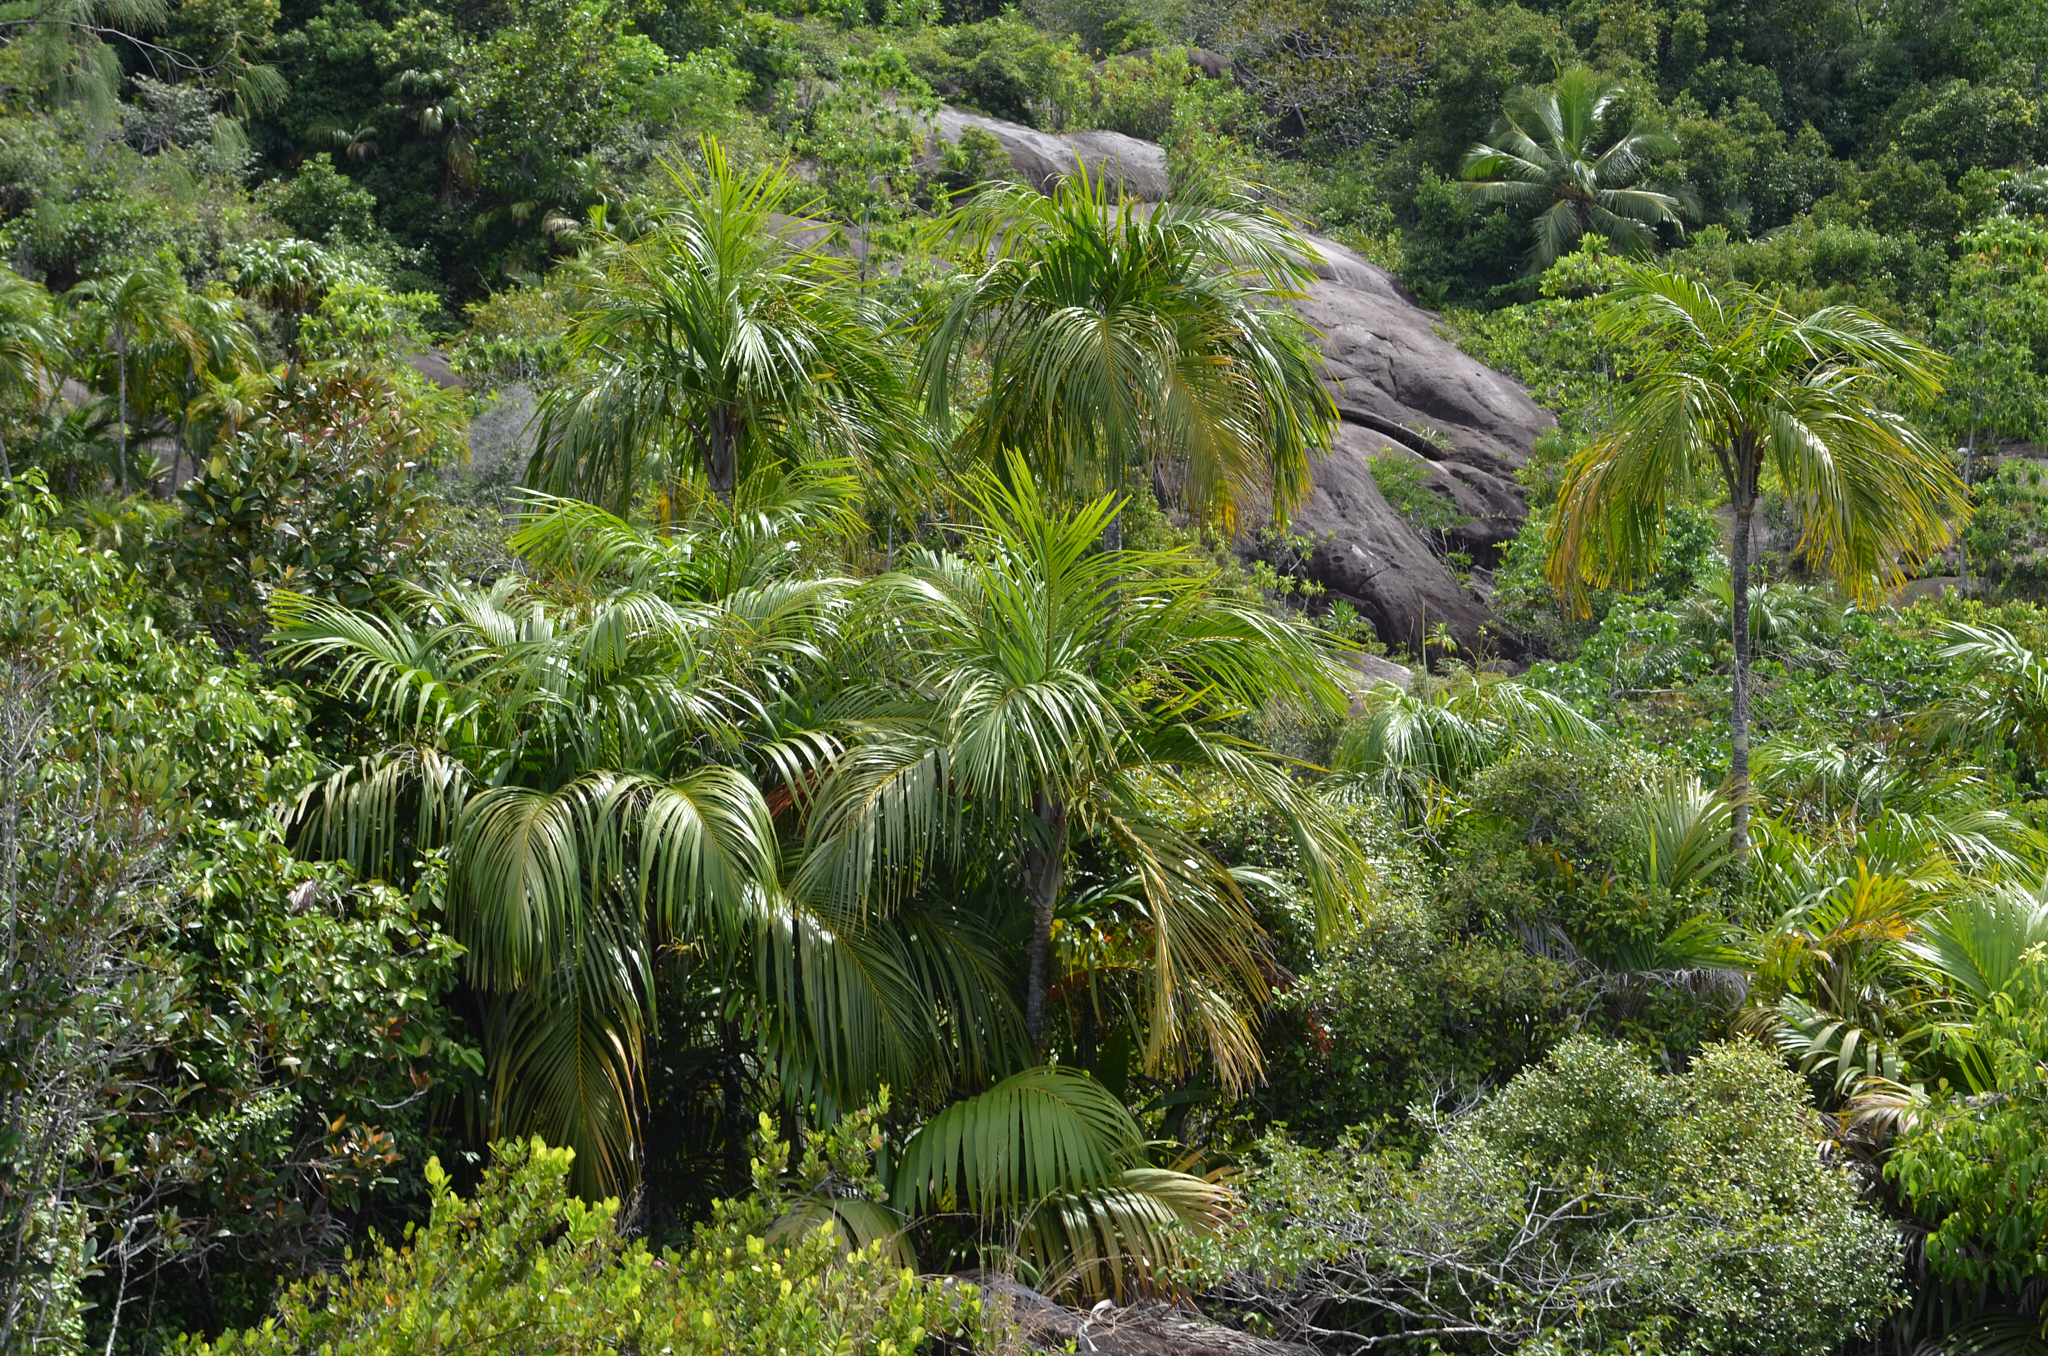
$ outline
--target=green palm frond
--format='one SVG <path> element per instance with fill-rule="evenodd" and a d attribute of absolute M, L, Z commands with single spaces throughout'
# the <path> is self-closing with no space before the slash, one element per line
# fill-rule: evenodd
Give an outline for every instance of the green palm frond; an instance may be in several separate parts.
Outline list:
<path fill-rule="evenodd" d="M 998 945 L 972 920 L 937 908 L 914 908 L 877 920 L 835 920 L 829 911 L 809 911 L 788 894 L 782 907 L 763 914 L 752 947 L 765 1044 L 778 1062 L 784 1084 L 828 1109 L 856 1105 L 886 1087 L 915 1088 L 950 1078 L 956 1070 L 972 1076 L 1012 1067 L 1029 1057 L 1021 1020 L 1008 994 Z"/>
<path fill-rule="evenodd" d="M 1142 206 L 1119 196 L 1110 178 L 1081 169 L 1043 195 L 1018 185 L 992 186 L 935 227 L 935 239 L 964 253 L 970 268 L 931 317 L 921 382 L 929 414 L 943 431 L 953 428 L 957 372 L 973 354 L 987 363 L 988 393 L 956 438 L 990 466 L 1018 451 L 1041 480 L 1089 495 L 1120 488 L 1134 471 L 1151 471 L 1159 483 L 1175 485 L 1185 505 L 1229 526 L 1245 505 L 1269 501 L 1282 517 L 1308 496 L 1311 463 L 1335 426 L 1335 408 L 1319 383 L 1313 335 L 1286 302 L 1301 294 L 1313 275 L 1303 260 L 1312 254 L 1296 230 L 1252 200 L 1212 194 L 1208 200 Z"/>
<path fill-rule="evenodd" d="M 500 1128 L 576 1145 L 583 1188 L 617 1190 L 635 1175 L 640 1062 L 654 1023 L 648 961 L 660 947 L 680 944 L 726 973 L 757 977 L 745 1002 L 788 1005 L 788 1023 L 766 1022 L 773 1054 L 826 1102 L 868 1095 L 878 1086 L 1016 1066 L 1016 1020 L 977 933 L 936 919 L 913 947 L 904 921 L 872 935 L 843 913 L 786 908 L 777 812 L 763 788 L 803 786 L 845 748 L 829 731 L 791 723 L 791 698 L 830 671 L 849 582 L 805 573 L 791 560 L 838 526 L 846 495 L 794 479 L 742 495 L 736 510 L 663 538 L 584 505 L 549 502 L 526 542 L 538 574 L 483 590 L 454 585 L 401 591 L 388 615 L 371 615 L 284 593 L 275 600 L 276 655 L 383 734 L 384 748 L 306 789 L 289 826 L 297 851 L 351 859 L 365 873 L 403 882 L 430 851 L 447 852 L 447 922 L 465 944 L 468 975 L 492 1015 L 485 1050 Z M 744 536 L 758 563 L 737 573 L 701 562 Z"/>
<path fill-rule="evenodd" d="M 346 861 L 364 879 L 404 880 L 418 857 L 451 841 L 476 782 L 470 767 L 433 745 L 401 744 L 381 749 L 304 787 L 293 806 L 285 827 L 301 851 L 321 858 Z"/>
<path fill-rule="evenodd" d="M 784 166 L 770 165 L 750 175 L 735 168 L 714 139 L 702 142 L 703 174 L 680 160 L 664 161 L 672 197 L 652 209 L 647 227 L 630 238 L 605 233 L 571 271 L 576 298 L 568 344 L 581 376 L 551 392 L 542 403 L 527 481 L 549 493 L 590 499 L 622 515 L 657 456 L 694 463 L 722 498 L 755 471 L 824 457 L 870 464 L 892 444 L 912 436 L 900 360 L 884 329 L 861 311 L 859 279 L 850 261 L 794 242 L 804 228 L 798 182 Z M 679 477 L 671 475 L 668 496 L 684 493 Z"/>
<path fill-rule="evenodd" d="M 1378 683 L 1363 697 L 1364 713 L 1344 729 L 1332 757 L 1333 767 L 1352 789 L 1368 789 L 1400 808 L 1411 820 L 1431 821 L 1435 807 L 1475 773 L 1512 752 L 1529 747 L 1573 748 L 1598 744 L 1607 737 L 1601 727 L 1557 695 L 1526 684 L 1460 669 L 1444 680 L 1426 679 L 1414 693 L 1390 683 Z"/>
<path fill-rule="evenodd" d="M 1863 314 L 1836 307 L 1798 319 L 1755 289 L 1740 289 L 1724 300 L 1704 282 L 1680 273 L 1623 263 L 1625 284 L 1610 294 L 1597 325 L 1600 335 L 1627 350 L 1634 370 L 1606 430 L 1567 467 L 1552 528 L 1548 577 L 1561 596 L 1583 608 L 1587 587 L 1637 588 L 1655 568 L 1668 510 L 1710 486 L 1753 496 L 1757 474 L 1772 472 L 1801 511 L 1800 553 L 1860 600 L 1888 596 L 1907 566 L 1943 545 L 1968 504 L 1948 459 L 1886 407 L 1890 393 L 1938 390 L 1940 358 Z M 1724 463 L 1741 484 L 1720 487 Z"/>
<path fill-rule="evenodd" d="M 1726 799 L 1703 786 L 1696 777 L 1673 777 L 1647 788 L 1634 807 L 1639 846 L 1639 868 L 1644 882 L 1676 893 L 1705 882 L 1734 859 L 1727 840 L 1732 813 Z"/>
<path fill-rule="evenodd" d="M 1908 1067 L 1895 1040 L 1888 1033 L 1873 1031 L 1848 1018 L 1832 1015 L 1793 995 L 1785 995 L 1775 1006 L 1776 1025 L 1771 1035 L 1781 1051 L 1802 1073 L 1829 1078 L 1843 1095 L 1866 1079 L 1882 1079 L 1895 1084 L 1908 1075 Z"/>
<path fill-rule="evenodd" d="M 1957 665 L 1966 680 L 1962 690 L 1934 704 L 1914 718 L 1912 729 L 1917 737 L 1934 749 L 1983 748 L 2009 751 L 2029 773 L 2048 767 L 2048 662 L 2004 628 L 1953 622 L 1944 625 L 1939 657 Z"/>
<path fill-rule="evenodd" d="M 647 951 L 634 930 L 614 920 L 606 927 L 585 929 L 572 953 L 538 982 L 488 996 L 484 1009 L 483 1046 L 490 1082 L 491 1138 L 535 1132 L 551 1143 L 575 1149 L 578 1188 L 595 1196 L 637 1175 L 634 1117 L 648 1025 L 643 1014 L 651 983 Z"/>
<path fill-rule="evenodd" d="M 1145 1142 L 1138 1126 L 1121 1102 L 1085 1073 L 1052 1066 L 1037 1066 L 1015 1074 L 982 1093 L 955 1102 L 926 1121 L 903 1145 L 891 1190 L 892 1204 L 911 1213 L 950 1208 L 980 1214 L 1021 1216 L 1052 1196 L 1118 1185 L 1125 1171 L 1141 1165 Z"/>
<path fill-rule="evenodd" d="M 1679 203 L 1672 196 L 1636 185 L 1652 163 L 1676 145 L 1660 133 L 1610 126 L 1623 91 L 1621 85 L 1580 66 L 1562 74 L 1553 92 L 1522 88 L 1511 93 L 1487 142 L 1473 146 L 1461 164 L 1469 200 L 1479 205 L 1503 204 L 1532 213 L 1531 272 L 1542 272 L 1591 232 L 1629 253 L 1647 253 L 1657 244 L 1656 228 L 1680 229 Z"/>
<path fill-rule="evenodd" d="M 1941 907 L 1920 922 L 1906 949 L 1928 968 L 1930 976 L 1981 1005 L 2021 974 L 2023 957 L 2031 949 L 2048 943 L 2048 891 L 2008 885 L 1964 896 Z"/>
<path fill-rule="evenodd" d="M 1053 1293 L 1077 1291 L 1084 1297 L 1129 1295 L 1134 1290 L 1153 1290 L 1183 1262 L 1189 1235 L 1215 1233 L 1226 1219 L 1230 1193 L 1212 1182 L 1172 1169 L 1136 1168 L 1126 1170 L 1115 1184 L 1055 1195 L 1027 1215 L 1016 1246 L 1019 1256 L 1039 1273 L 1041 1288 Z"/>

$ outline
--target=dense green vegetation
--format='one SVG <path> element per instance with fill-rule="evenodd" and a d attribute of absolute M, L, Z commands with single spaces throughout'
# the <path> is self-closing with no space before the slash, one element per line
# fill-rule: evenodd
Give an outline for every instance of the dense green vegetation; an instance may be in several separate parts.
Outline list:
<path fill-rule="evenodd" d="M 2048 416 L 2048 12 L 2032 0 L 1912 0 L 1897 6 L 1629 0 L 1034 0 L 1022 10 L 918 0 L 723 2 L 6 0 L 0 33 L 0 1353 L 1018 1350 L 1007 1302 L 942 1275 L 992 1267 L 1077 1303 L 1171 1292 L 1219 1320 L 1340 1352 L 2031 1352 L 2047 1345 L 2048 529 L 2038 447 Z M 1292 298 L 1311 278 L 1312 231 L 1393 270 L 1468 352 L 1521 378 L 1558 419 L 1521 472 L 1528 521 L 1495 559 L 1450 550 L 1459 515 L 1412 457 L 1374 462 L 1384 497 L 1525 644 L 1526 670 L 1435 631 L 1406 686 L 1359 678 L 1371 627 L 1245 535 L 1283 536 L 1338 418 Z M 942 103 L 1054 131 L 1107 129 L 1164 143 L 1171 200 L 1129 203 L 1106 177 L 1023 185 L 995 136 L 931 137 Z"/>

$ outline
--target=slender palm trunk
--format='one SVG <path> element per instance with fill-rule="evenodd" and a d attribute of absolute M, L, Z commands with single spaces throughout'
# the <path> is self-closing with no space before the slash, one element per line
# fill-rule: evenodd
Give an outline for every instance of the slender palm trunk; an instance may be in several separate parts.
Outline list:
<path fill-rule="evenodd" d="M 1733 645 L 1730 790 L 1731 804 L 1731 843 L 1737 853 L 1746 851 L 1748 844 L 1750 769 L 1749 719 L 1750 715 L 1749 686 L 1750 644 L 1748 580 L 1750 565 L 1750 538 L 1755 501 L 1752 494 L 1743 496 L 1736 505 L 1731 553 L 1732 598 L 1731 625 Z"/>
<path fill-rule="evenodd" d="M 180 417 L 177 435 L 174 445 L 174 456 L 171 474 L 165 493 L 166 500 L 174 497 L 181 483 L 184 460 L 189 444 L 192 403 L 196 395 L 196 368 L 188 358 L 186 380 L 180 410 Z"/>
<path fill-rule="evenodd" d="M 1032 910 L 1032 931 L 1027 953 L 1026 1029 L 1035 1052 L 1043 1053 L 1046 1000 L 1050 979 L 1051 932 L 1054 914 L 1063 884 L 1064 856 L 1067 834 L 1067 807 L 1060 799 L 1041 795 L 1033 806 L 1037 823 L 1024 851 L 1024 885 Z"/>
<path fill-rule="evenodd" d="M 117 323 L 114 334 L 117 355 L 118 419 L 118 479 L 121 495 L 125 498 L 128 492 L 128 422 L 127 341 L 125 327 Z"/>
<path fill-rule="evenodd" d="M 1962 480 L 1967 495 L 1970 486 L 1978 435 L 1979 418 L 1981 411 L 1981 374 L 1974 374 L 1973 378 L 1970 423 L 1962 460 Z M 1958 538 L 1963 591 L 1966 596 L 1970 588 L 1970 571 L 1966 532 L 1958 530 Z"/>
<path fill-rule="evenodd" d="M 12 481 L 11 461 L 7 452 L 4 440 L 4 435 L 0 435 L 0 481 Z"/>
<path fill-rule="evenodd" d="M 706 452 L 706 472 L 711 488 L 721 503 L 731 505 L 736 486 L 735 420 L 725 411 L 717 411 L 709 419 L 710 438 Z"/>

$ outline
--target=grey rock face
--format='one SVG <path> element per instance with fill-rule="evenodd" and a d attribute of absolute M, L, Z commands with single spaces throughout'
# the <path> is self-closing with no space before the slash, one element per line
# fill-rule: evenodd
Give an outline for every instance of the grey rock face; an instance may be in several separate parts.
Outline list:
<path fill-rule="evenodd" d="M 1384 642 L 1417 651 L 1424 631 L 1442 622 L 1469 648 L 1491 613 L 1464 589 L 1380 493 L 1369 470 L 1373 455 L 1398 447 L 1423 458 L 1430 467 L 1430 488 L 1452 500 L 1471 521 L 1451 533 L 1452 545 L 1488 562 L 1518 530 L 1526 509 L 1515 476 L 1537 437 L 1555 422 L 1520 384 L 1469 357 L 1437 332 L 1436 317 L 1404 294 L 1389 273 L 1333 241 L 1316 238 L 1318 280 L 1299 304 L 1304 316 L 1321 331 L 1325 374 L 1345 425 L 1316 472 L 1316 488 L 1309 502 L 1296 512 L 1289 531 L 1318 541 L 1307 570 L 1336 599 L 1348 600 L 1372 621 Z M 1520 643 L 1494 626 L 1494 648 L 1517 657 Z"/>
<path fill-rule="evenodd" d="M 1317 466 L 1310 500 L 1293 514 L 1288 533 L 1313 542 L 1304 572 L 1324 586 L 1328 600 L 1349 602 L 1370 620 L 1384 642 L 1419 652 L 1425 634 L 1441 622 L 1466 646 L 1477 642 L 1479 627 L 1491 621 L 1491 613 L 1458 584 L 1424 542 L 1388 504 L 1372 475 L 1369 458 L 1386 447 L 1386 439 L 1349 421 L 1341 426 L 1330 450 Z M 1499 648 L 1519 650 L 1512 638 L 1504 638 Z"/>
<path fill-rule="evenodd" d="M 1442 622 L 1468 648 L 1492 616 L 1486 606 L 1458 583 L 1419 535 L 1387 503 L 1370 474 L 1370 459 L 1389 448 L 1401 448 L 1427 461 L 1430 488 L 1453 502 L 1469 521 L 1450 532 L 1450 546 L 1490 565 L 1526 516 L 1523 495 L 1514 478 L 1539 434 L 1555 422 L 1518 383 L 1464 354 L 1437 331 L 1438 319 L 1403 292 L 1388 272 L 1334 241 L 1314 237 L 1317 277 L 1298 309 L 1322 333 L 1323 370 L 1344 425 L 1317 468 L 1314 495 L 1296 511 L 1288 531 L 1316 542 L 1305 568 L 1334 601 L 1348 601 L 1371 621 L 1384 642 L 1419 652 L 1424 632 Z M 948 107 L 937 116 L 938 136 L 955 142 L 970 125 L 988 131 L 1003 144 L 1019 177 L 1042 190 L 1081 162 L 1093 173 L 1114 173 L 1132 198 L 1162 201 L 1169 191 L 1164 152 L 1155 144 L 1104 131 L 1057 135 Z M 1521 657 L 1519 640 L 1493 626 L 1493 649 L 1511 658 Z"/>
<path fill-rule="evenodd" d="M 988 132 L 1002 144 L 1019 179 L 1043 191 L 1056 179 L 1073 172 L 1077 164 L 1085 165 L 1091 175 L 1111 174 L 1120 182 L 1126 196 L 1144 201 L 1164 201 L 1170 189 L 1163 149 L 1156 144 L 1111 131 L 1096 130 L 1062 134 L 1047 133 L 1020 124 L 947 106 L 938 111 L 935 133 L 947 143 L 956 143 L 969 126 Z"/>

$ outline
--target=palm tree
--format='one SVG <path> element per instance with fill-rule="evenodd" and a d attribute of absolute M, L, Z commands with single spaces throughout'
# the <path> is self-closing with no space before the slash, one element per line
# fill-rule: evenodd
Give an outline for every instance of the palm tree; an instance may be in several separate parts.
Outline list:
<path fill-rule="evenodd" d="M 1451 798 L 1473 774 L 1517 751 L 1534 746 L 1570 748 L 1600 743 L 1607 733 L 1557 695 L 1500 676 L 1454 667 L 1445 678 L 1417 674 L 1414 692 L 1385 681 L 1374 685 L 1362 698 L 1363 712 L 1340 735 L 1331 763 L 1344 790 L 1368 792 L 1389 802 L 1410 822 L 1436 826 L 1443 821 Z"/>
<path fill-rule="evenodd" d="M 289 377 L 295 378 L 301 358 L 299 336 L 305 317 L 315 312 L 329 293 L 342 286 L 375 284 L 377 275 L 352 258 L 311 241 L 287 238 L 248 241 L 225 254 L 230 278 L 240 293 L 282 313 L 286 324 L 285 345 L 290 365 Z"/>
<path fill-rule="evenodd" d="M 1965 682 L 1958 691 L 1915 716 L 1913 731 L 1934 748 L 1982 747 L 2005 751 L 2014 758 L 2019 772 L 2037 781 L 2048 766 L 2048 661 L 2004 628 L 1949 622 L 1944 628 L 1940 658 L 1958 664 Z"/>
<path fill-rule="evenodd" d="M 1013 448 L 1043 483 L 1088 495 L 1122 491 L 1128 472 L 1142 469 L 1196 510 L 1230 525 L 1244 505 L 1268 501 L 1282 518 L 1312 489 L 1312 460 L 1328 443 L 1337 413 L 1321 383 L 1313 332 L 1288 304 L 1314 275 L 1304 260 L 1313 253 L 1291 226 L 1251 201 L 1205 190 L 1179 202 L 1144 205 L 1118 196 L 1110 178 L 1081 170 L 1060 180 L 1048 197 L 1021 185 L 994 185 L 939 226 L 981 269 L 965 277 L 931 324 L 921 380 L 930 414 L 948 430 L 969 359 L 987 363 L 986 397 L 958 435 L 965 446 L 998 469 Z M 1109 546 L 1121 542 L 1113 519 Z"/>
<path fill-rule="evenodd" d="M 1672 196 L 1635 186 L 1654 157 L 1672 148 L 1669 137 L 1615 126 L 1623 86 L 1581 66 L 1563 74 L 1554 92 L 1523 88 L 1511 94 L 1488 142 L 1475 145 L 1464 158 L 1463 173 L 1471 200 L 1483 204 L 1501 203 L 1533 214 L 1531 272 L 1543 272 L 1589 231 L 1627 252 L 1645 253 L 1655 245 L 1657 226 L 1680 227 L 1678 204 Z"/>
<path fill-rule="evenodd" d="M 176 417 L 176 434 L 170 466 L 170 492 L 176 492 L 186 457 L 193 449 L 193 416 L 204 411 L 211 380 L 232 382 L 248 375 L 262 375 L 262 357 L 242 312 L 242 302 L 212 289 L 185 294 L 183 331 L 187 341 L 163 355 L 168 369 L 159 377 Z"/>
<path fill-rule="evenodd" d="M 181 273 L 173 261 L 158 259 L 136 264 L 126 270 L 82 283 L 75 291 L 95 306 L 113 352 L 117 393 L 117 474 L 121 495 L 128 493 L 131 367 L 131 351 L 139 345 L 145 348 L 178 347 L 197 343 L 186 323 L 187 294 Z"/>
<path fill-rule="evenodd" d="M 1119 504 L 1106 496 L 1068 513 L 1049 508 L 1027 470 L 1013 461 L 1006 485 L 989 480 L 975 489 L 980 526 L 965 531 L 965 554 L 927 553 L 916 566 L 877 583 L 869 623 L 876 679 L 844 704 L 873 714 L 853 723 L 846 748 L 807 797 L 806 893 L 875 905 L 986 841 L 1012 853 L 1025 911 L 1024 1014 L 1032 1046 L 1045 1049 L 1058 920 L 1073 974 L 1124 977 L 1122 998 L 1150 1069 L 1206 1055 L 1226 1085 L 1243 1085 L 1259 1068 L 1260 1052 L 1248 1016 L 1266 990 L 1260 934 L 1233 873 L 1199 844 L 1171 808 L 1207 788 L 1225 788 L 1269 809 L 1290 829 L 1312 889 L 1333 915 L 1356 879 L 1354 854 L 1331 807 L 1290 774 L 1283 759 L 1232 735 L 1232 720 L 1280 699 L 1327 706 L 1341 701 L 1340 670 L 1309 634 L 1268 614 L 1231 603 L 1183 554 L 1094 549 Z M 1095 890 L 1075 891 L 1069 857 L 1084 839 L 1113 864 Z"/>
<path fill-rule="evenodd" d="M 633 239 L 605 233 L 570 275 L 578 298 L 567 342 L 573 375 L 543 399 L 528 481 L 549 492 L 586 498 L 624 513 L 651 457 L 668 456 L 672 494 L 683 462 L 696 461 L 718 498 L 729 501 L 740 478 L 776 463 L 819 457 L 867 458 L 903 437 L 904 389 L 894 352 L 861 307 L 859 277 L 850 262 L 797 242 L 815 225 L 791 214 L 802 210 L 798 183 L 780 165 L 746 176 L 732 166 L 715 140 L 705 140 L 703 174 L 676 160 L 666 165 L 674 196 Z"/>
<path fill-rule="evenodd" d="M 843 526 L 851 489 L 842 480 L 773 485 L 743 485 L 737 508 L 654 536 L 589 505 L 556 502 L 514 540 L 537 572 L 490 588 L 417 588 L 397 615 L 379 616 L 288 595 L 277 601 L 277 658 L 302 667 L 382 733 L 382 747 L 306 790 L 296 824 L 299 849 L 351 860 L 365 876 L 402 879 L 423 851 L 448 851 L 448 919 L 468 950 L 469 981 L 484 997 L 492 1134 L 535 1131 L 574 1148 L 586 1188 L 613 1188 L 636 1175 L 645 1050 L 657 1018 L 652 987 L 659 954 L 690 956 L 744 994 L 787 1083 L 826 1104 L 855 1102 L 883 1083 L 916 1088 L 1012 1061 L 1023 1046 L 978 932 L 929 909 L 865 920 L 789 887 L 768 786 L 811 775 L 830 741 L 789 724 L 788 705 L 832 667 L 831 634 L 852 581 L 792 572 L 805 547 Z"/>
<path fill-rule="evenodd" d="M 64 333 L 51 311 L 45 289 L 0 266 L 0 398 L 20 395 L 39 407 L 53 383 L 64 351 Z M 11 481 L 14 475 L 4 439 L 0 437 L 0 481 Z"/>
<path fill-rule="evenodd" d="M 1601 338 L 1627 347 L 1633 369 L 1606 428 L 1567 465 L 1550 531 L 1547 577 L 1569 606 L 1584 611 L 1590 586 L 1633 588 L 1654 568 L 1668 511 L 1715 479 L 1734 510 L 1731 565 L 1732 688 L 1731 747 L 1732 841 L 1740 851 L 1749 839 L 1750 529 L 1767 469 L 1801 518 L 1799 549 L 1814 568 L 1836 577 L 1855 598 L 1887 597 L 1903 576 L 1903 563 L 1924 557 L 1950 540 L 1951 521 L 1968 513 L 1967 494 L 1946 457 L 1883 401 L 1894 392 L 1925 396 L 1939 390 L 1940 357 L 1853 307 L 1831 307 L 1797 318 L 1754 288 L 1724 297 L 1696 278 L 1646 265 L 1622 263 L 1624 283 L 1606 298 L 1596 327 Z"/>

